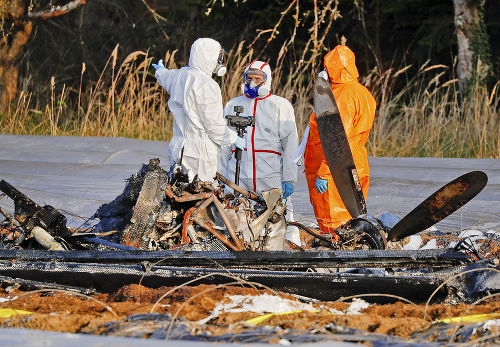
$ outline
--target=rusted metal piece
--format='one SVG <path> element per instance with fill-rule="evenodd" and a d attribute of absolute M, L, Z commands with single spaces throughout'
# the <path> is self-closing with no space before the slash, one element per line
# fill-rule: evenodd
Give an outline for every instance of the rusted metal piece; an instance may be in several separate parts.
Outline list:
<path fill-rule="evenodd" d="M 192 220 L 215 236 L 228 247 L 233 250 L 239 251 L 244 249 L 240 241 L 234 231 L 227 216 L 224 211 L 222 205 L 218 199 L 215 195 L 211 194 L 207 199 L 192 211 L 189 214 L 188 218 L 184 217 L 184 223 L 186 224 L 186 228 L 183 228 L 183 238 L 184 236 L 184 230 L 186 229 L 186 232 L 190 221 Z M 206 222 L 204 221 L 203 216 L 206 216 L 206 208 L 213 202 L 219 211 L 226 226 L 235 244 L 234 245 L 224 236 L 218 232 Z"/>
<path fill-rule="evenodd" d="M 165 194 L 171 199 L 174 199 L 175 201 L 175 196 L 172 190 L 172 188 L 170 184 L 166 184 L 165 190 Z"/>
<path fill-rule="evenodd" d="M 236 191 L 249 198 L 256 201 L 261 202 L 261 198 L 253 192 L 246 190 L 232 182 L 228 179 L 219 173 L 217 171 L 216 176 L 217 180 L 218 180 Z"/>
<path fill-rule="evenodd" d="M 190 221 L 191 215 L 196 209 L 196 207 L 192 207 L 184 214 L 183 219 L 182 229 L 181 240 L 180 244 L 186 244 L 187 242 L 187 230 L 190 224 L 192 224 L 192 223 L 191 219 Z"/>
<path fill-rule="evenodd" d="M 202 213 L 206 213 L 204 212 L 206 209 L 213 201 L 214 196 L 212 195 L 211 194 L 209 198 L 208 198 L 196 208 L 196 214 L 197 216 L 201 216 Z"/>
<path fill-rule="evenodd" d="M 302 247 L 286 239 L 285 240 L 285 241 L 289 248 L 293 250 L 301 251 L 305 251 Z"/>
<path fill-rule="evenodd" d="M 244 248 L 240 240 L 236 234 L 234 229 L 229 219 L 224 210 L 223 206 L 216 196 L 213 196 L 213 201 L 222 218 L 224 223 L 225 223 L 226 227 L 230 234 L 234 243 L 236 244 L 237 250 L 243 250 Z"/>
<path fill-rule="evenodd" d="M 208 224 L 204 222 L 204 221 L 200 218 L 196 216 L 194 218 L 193 216 L 193 221 L 211 233 L 216 237 L 228 247 L 233 250 L 235 251 L 239 251 L 239 249 L 235 246 L 225 237 L 218 232 L 212 227 Z"/>
<path fill-rule="evenodd" d="M 10 214 L 4 210 L 4 209 L 0 207 L 0 213 L 6 217 L 15 227 L 19 227 L 21 226 L 19 222 Z"/>
<path fill-rule="evenodd" d="M 481 171 L 473 171 L 459 177 L 442 187 L 437 191 L 426 199 L 395 225 L 388 233 L 388 241 L 400 240 L 424 230 L 440 221 L 464 205 L 478 194 L 485 186 L 488 180 L 487 175 Z"/>
<path fill-rule="evenodd" d="M 191 194 L 187 192 L 185 192 L 180 196 L 175 195 L 172 190 L 170 185 L 167 185 L 165 192 L 167 196 L 177 202 L 184 202 L 200 200 L 208 199 L 212 194 L 213 193 L 207 193 Z"/>

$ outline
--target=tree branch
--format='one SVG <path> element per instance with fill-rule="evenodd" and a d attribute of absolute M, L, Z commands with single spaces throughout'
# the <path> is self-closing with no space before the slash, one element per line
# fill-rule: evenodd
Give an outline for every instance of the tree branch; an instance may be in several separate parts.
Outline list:
<path fill-rule="evenodd" d="M 52 8 L 48 10 L 35 12 L 28 12 L 27 16 L 31 19 L 45 19 L 62 15 L 67 13 L 86 3 L 87 0 L 74 0 L 69 3 L 65 5 L 61 6 L 57 6 Z"/>

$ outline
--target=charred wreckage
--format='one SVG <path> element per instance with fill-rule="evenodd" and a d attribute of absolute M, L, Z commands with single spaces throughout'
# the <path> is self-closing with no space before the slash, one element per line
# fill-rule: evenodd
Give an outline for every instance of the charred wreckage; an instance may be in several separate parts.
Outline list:
<path fill-rule="evenodd" d="M 217 178 L 221 184 L 216 187 L 210 182 L 202 182 L 196 177 L 191 181 L 178 165 L 170 176 L 160 165 L 159 159 L 153 159 L 127 180 L 124 190 L 116 199 L 99 207 L 92 219 L 99 221 L 90 227 L 68 228 L 66 216 L 50 205 L 40 206 L 35 202 L 4 180 L 0 180 L 0 190 L 14 201 L 15 210 L 13 215 L 0 208 L 5 218 L 2 224 L 2 248 L 7 249 L 93 250 L 111 250 L 115 249 L 156 251 L 164 250 L 203 251 L 267 251 L 304 250 L 303 246 L 294 244 L 284 239 L 287 225 L 299 227 L 317 239 L 312 248 L 345 250 L 366 249 L 384 249 L 386 244 L 386 232 L 391 227 L 383 225 L 383 221 L 367 215 L 363 219 L 355 220 L 336 230 L 340 237 L 340 241 L 332 241 L 327 235 L 320 235 L 319 231 L 296 222 L 285 222 L 286 207 L 280 188 L 264 192 L 260 196 L 253 192 L 245 190 L 218 173 Z M 233 189 L 235 193 L 224 193 L 225 185 Z"/>
<path fill-rule="evenodd" d="M 160 167 L 158 159 L 153 159 L 128 179 L 122 193 L 114 200 L 98 208 L 94 217 L 96 221 L 92 227 L 68 228 L 65 215 L 50 205 L 40 206 L 4 180 L 0 180 L 0 191 L 14 201 L 14 214 L 0 209 L 5 218 L 0 227 L 2 238 L 0 253 L 0 282 L 34 288 L 67 288 L 85 292 L 117 290 L 120 286 L 141 281 L 146 286 L 178 285 L 197 278 L 204 278 L 200 283 L 217 284 L 229 281 L 226 274 L 301 296 L 327 300 L 357 293 L 365 293 L 375 287 L 381 292 L 424 301 L 453 274 L 471 267 L 496 267 L 493 260 L 476 261 L 469 254 L 449 249 L 407 251 L 386 249 L 386 238 L 402 220 L 391 215 L 380 218 L 364 215 L 354 218 L 338 230 L 340 241 L 333 241 L 315 229 L 292 222 L 317 239 L 310 247 L 288 244 L 284 237 L 287 225 L 281 190 L 277 189 L 259 195 L 243 189 L 220 175 L 216 177 L 224 184 L 214 188 L 212 184 L 195 179 L 190 182 L 182 171 L 178 170 L 170 175 Z M 448 283 L 437 293 L 436 299 L 453 301 L 476 297 L 486 290 L 491 291 L 492 285 L 475 287 L 473 294 L 466 284 L 470 279 Z M 234 188 L 234 193 L 224 193 L 224 185 Z"/>
<path fill-rule="evenodd" d="M 320 138 L 331 173 L 340 195 L 352 219 L 335 231 L 338 239 L 296 222 L 286 222 L 286 209 L 280 189 L 272 189 L 259 195 L 243 188 L 217 173 L 218 185 L 200 181 L 195 177 L 191 182 L 178 164 L 168 172 L 161 168 L 159 159 L 153 159 L 127 180 L 123 192 L 112 201 L 99 207 L 92 219 L 79 228 L 68 228 L 67 217 L 57 209 L 49 205 L 41 206 L 4 180 L 0 180 L 0 198 L 7 196 L 14 201 L 14 212 L 10 213 L 0 208 L 0 212 L 5 218 L 0 223 L 0 284 L 23 286 L 27 288 L 64 288 L 81 292 L 114 291 L 127 284 L 137 283 L 154 288 L 179 285 L 191 281 L 201 284 L 218 284 L 238 281 L 262 285 L 306 298 L 322 300 L 336 300 L 342 297 L 376 292 L 382 295 L 371 297 L 372 302 L 394 301 L 396 296 L 419 302 L 431 300 L 449 303 L 468 302 L 500 290 L 499 262 L 497 258 L 483 259 L 460 241 L 454 248 L 418 250 L 393 249 L 393 243 L 425 230 L 451 214 L 476 196 L 487 184 L 485 172 L 473 171 L 461 176 L 442 187 L 402 218 L 387 213 L 374 217 L 367 213 L 366 206 L 338 110 L 327 81 L 318 77 L 315 85 L 314 100 Z M 297 227 L 315 240 L 307 244 L 296 245 L 285 240 L 286 227 Z"/>

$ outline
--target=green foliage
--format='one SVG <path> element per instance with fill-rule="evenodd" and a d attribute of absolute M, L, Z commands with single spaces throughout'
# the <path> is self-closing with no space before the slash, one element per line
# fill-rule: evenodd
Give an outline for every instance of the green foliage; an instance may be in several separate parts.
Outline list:
<path fill-rule="evenodd" d="M 482 65 L 485 67 L 479 71 L 475 68 L 474 80 L 480 80 L 489 75 L 491 68 L 491 51 L 489 43 L 489 38 L 486 29 L 484 18 L 484 7 L 480 5 L 479 10 L 479 21 L 474 27 L 472 31 L 473 32 L 473 36 L 471 40 L 471 48 L 474 53 L 473 61 L 475 66 Z"/>

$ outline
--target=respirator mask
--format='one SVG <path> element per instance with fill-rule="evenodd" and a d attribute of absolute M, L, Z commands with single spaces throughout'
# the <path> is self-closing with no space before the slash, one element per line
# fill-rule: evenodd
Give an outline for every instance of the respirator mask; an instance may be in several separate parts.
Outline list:
<path fill-rule="evenodd" d="M 267 75 L 263 71 L 255 69 L 250 69 L 244 73 L 244 78 L 245 82 L 241 86 L 241 90 L 242 94 L 245 94 L 251 98 L 255 98 L 265 96 L 269 94 L 269 88 L 263 85 L 267 79 Z"/>
<path fill-rule="evenodd" d="M 318 78 L 322 78 L 327 81 L 330 81 L 330 79 L 327 71 L 325 70 L 322 71 L 318 73 Z"/>
<path fill-rule="evenodd" d="M 219 56 L 217 61 L 217 65 L 215 67 L 213 71 L 213 73 L 220 77 L 224 76 L 226 74 L 227 70 L 227 68 L 223 65 L 224 61 L 224 54 L 225 52 L 223 48 L 221 48 L 220 51 Z"/>

